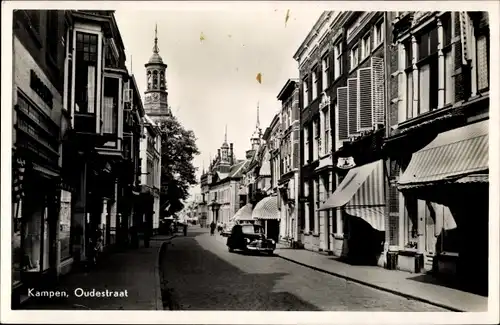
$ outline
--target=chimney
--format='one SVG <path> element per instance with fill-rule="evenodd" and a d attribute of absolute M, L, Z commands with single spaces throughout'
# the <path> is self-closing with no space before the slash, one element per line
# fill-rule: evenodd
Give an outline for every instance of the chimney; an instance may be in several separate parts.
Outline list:
<path fill-rule="evenodd" d="M 233 143 L 230 143 L 230 147 L 229 154 L 230 164 L 232 165 L 234 164 L 233 149 Z"/>

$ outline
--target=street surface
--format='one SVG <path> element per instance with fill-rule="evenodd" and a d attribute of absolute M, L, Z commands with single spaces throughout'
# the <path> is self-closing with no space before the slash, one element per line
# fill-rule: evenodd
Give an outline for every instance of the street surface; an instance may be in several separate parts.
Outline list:
<path fill-rule="evenodd" d="M 161 265 L 165 287 L 163 300 L 167 309 L 196 310 L 233 310 L 318 311 L 447 311 L 440 308 L 351 282 L 298 265 L 275 256 L 257 255 L 245 255 L 239 252 L 229 253 L 225 244 L 225 239 L 210 236 L 207 229 L 201 229 L 197 226 L 189 226 L 187 237 L 181 236 L 174 238 L 164 253 Z"/>

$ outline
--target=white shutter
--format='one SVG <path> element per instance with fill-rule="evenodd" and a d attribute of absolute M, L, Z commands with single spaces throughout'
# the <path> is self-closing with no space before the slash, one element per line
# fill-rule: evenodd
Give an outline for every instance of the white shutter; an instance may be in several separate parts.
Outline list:
<path fill-rule="evenodd" d="M 369 68 L 362 68 L 358 70 L 358 94 L 357 127 L 358 131 L 367 131 L 371 130 L 373 125 L 372 106 L 372 70 L 369 66 Z"/>
<path fill-rule="evenodd" d="M 348 104 L 347 103 L 348 108 L 348 135 L 349 137 L 357 135 L 358 131 L 357 129 L 358 123 L 357 114 L 358 116 L 358 97 L 357 95 L 358 91 L 358 87 L 357 78 L 351 78 L 347 80 Z"/>
<path fill-rule="evenodd" d="M 338 119 L 337 123 L 339 140 L 341 141 L 348 140 L 349 136 L 348 135 L 348 110 L 347 87 L 338 87 L 337 90 L 337 99 L 338 115 Z"/>
<path fill-rule="evenodd" d="M 385 124 L 385 86 L 384 59 L 376 57 L 371 57 L 372 75 L 372 91 L 373 125 L 381 124 Z"/>
<path fill-rule="evenodd" d="M 470 33 L 471 35 L 471 30 L 469 16 L 467 12 L 460 12 L 459 16 L 460 28 L 460 34 L 462 46 L 462 64 L 467 66 L 468 61 L 471 57 L 471 45 L 470 43 L 472 39 Z"/>

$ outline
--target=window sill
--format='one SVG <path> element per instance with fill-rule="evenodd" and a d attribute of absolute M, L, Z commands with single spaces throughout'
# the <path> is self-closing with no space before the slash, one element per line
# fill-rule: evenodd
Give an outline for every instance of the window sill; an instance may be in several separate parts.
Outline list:
<path fill-rule="evenodd" d="M 372 50 L 371 51 L 372 54 L 374 54 L 384 43 L 383 39 L 379 44 L 375 45 L 374 46 Z"/>
<path fill-rule="evenodd" d="M 413 257 L 419 254 L 417 249 L 411 248 L 404 248 L 399 250 L 398 255 L 405 256 Z"/>
<path fill-rule="evenodd" d="M 366 62 L 371 56 L 371 52 L 369 53 L 368 53 L 366 57 L 363 58 L 359 61 L 358 66 L 359 66 Z"/>

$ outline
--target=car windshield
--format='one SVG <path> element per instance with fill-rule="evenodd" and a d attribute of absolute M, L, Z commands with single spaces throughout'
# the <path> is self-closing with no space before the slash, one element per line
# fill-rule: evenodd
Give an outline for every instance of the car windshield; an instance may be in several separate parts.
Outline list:
<path fill-rule="evenodd" d="M 255 225 L 245 225 L 243 226 L 242 227 L 242 232 L 246 234 L 261 234 L 263 233 L 263 229 L 261 226 Z"/>

